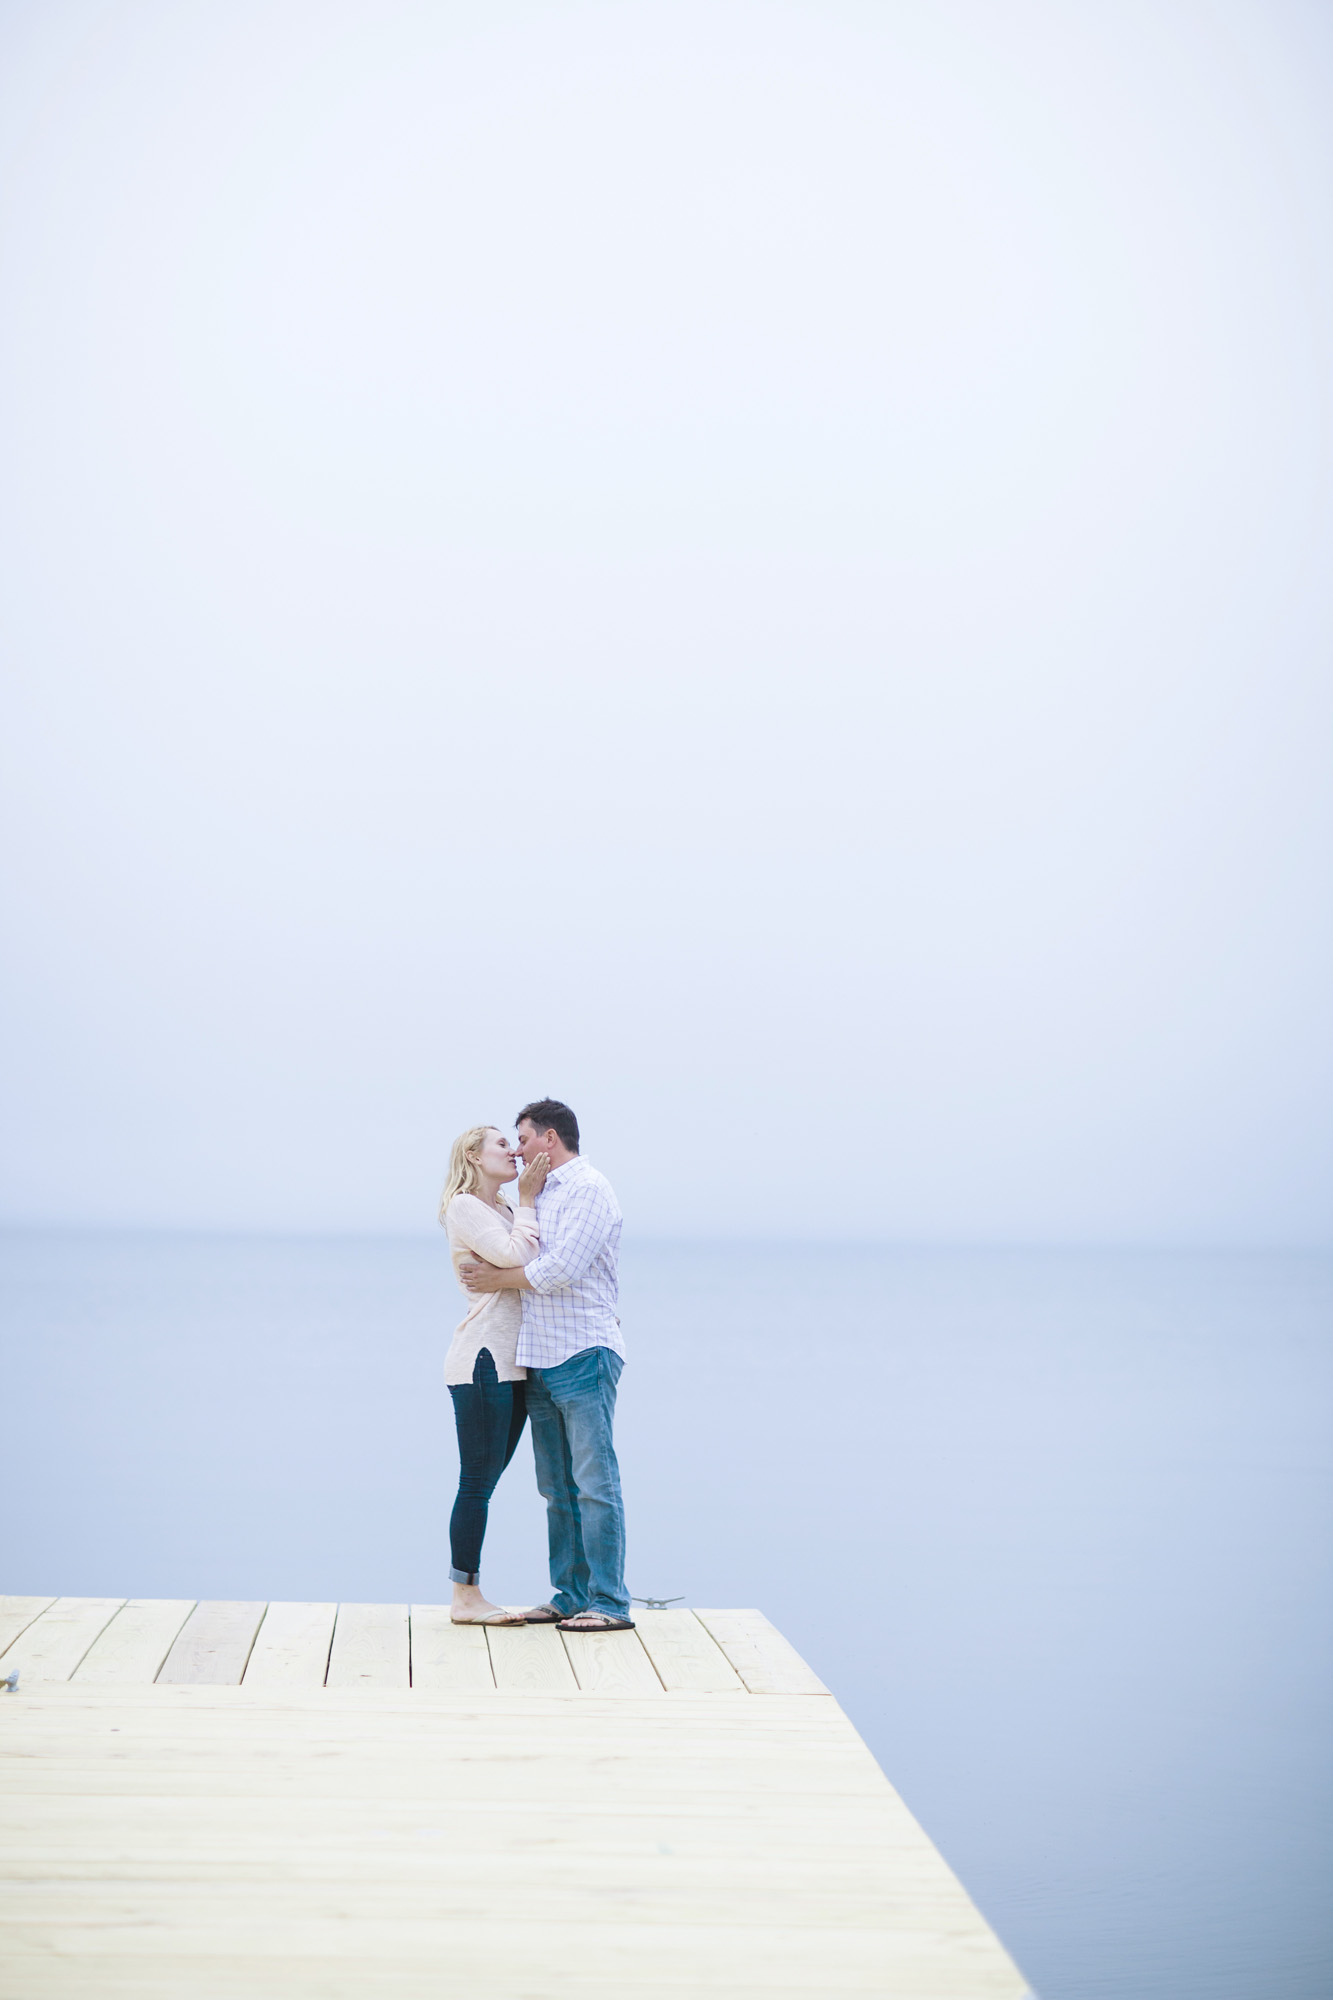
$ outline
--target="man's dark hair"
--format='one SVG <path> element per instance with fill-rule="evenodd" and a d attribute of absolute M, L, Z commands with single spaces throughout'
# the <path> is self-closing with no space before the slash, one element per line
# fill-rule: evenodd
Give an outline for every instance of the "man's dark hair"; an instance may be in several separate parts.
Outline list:
<path fill-rule="evenodd" d="M 553 1128 L 562 1143 L 570 1152 L 577 1154 L 579 1150 L 579 1126 L 574 1112 L 561 1101 L 547 1098 L 529 1103 L 517 1114 L 516 1125 L 525 1120 L 530 1121 L 538 1133 Z"/>

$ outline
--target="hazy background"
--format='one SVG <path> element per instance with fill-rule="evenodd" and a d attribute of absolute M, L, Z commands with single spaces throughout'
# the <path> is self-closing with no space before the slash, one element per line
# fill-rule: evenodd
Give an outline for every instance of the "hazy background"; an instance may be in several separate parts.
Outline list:
<path fill-rule="evenodd" d="M 9 2 L 0 50 L 7 995 L 4 1214 L 13 1222 L 387 1230 L 427 1227 L 451 1134 L 548 1089 L 572 1100 L 637 1233 L 1296 1243 L 1327 1237 L 1330 1184 L 1329 417 L 1331 12 L 1296 0 L 585 4 Z"/>
<path fill-rule="evenodd" d="M 1321 2000 L 1330 1990 L 1329 1346 L 1333 1196 L 1333 421 L 1333 11 L 1321 0 L 612 0 L 0 0 L 0 885 L 5 939 L 0 1260 L 8 1590 L 388 1599 L 442 1595 L 454 1458 L 439 1357 L 459 1308 L 433 1206 L 453 1133 L 549 1090 L 570 1099 L 626 1210 L 624 1449 L 633 1591 L 762 1605 L 814 1662 L 1048 2000 Z M 485 1562 L 497 1596 L 542 1594 L 541 1521 L 526 1449 L 498 1495 Z"/>

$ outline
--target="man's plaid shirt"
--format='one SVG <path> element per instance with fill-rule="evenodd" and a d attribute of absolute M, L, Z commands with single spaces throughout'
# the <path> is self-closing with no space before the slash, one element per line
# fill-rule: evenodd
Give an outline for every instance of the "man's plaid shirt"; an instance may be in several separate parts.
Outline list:
<path fill-rule="evenodd" d="M 522 1291 L 522 1323 L 515 1360 L 520 1367 L 554 1367 L 586 1349 L 601 1345 L 625 1355 L 617 1314 L 618 1296 L 617 1256 L 622 1224 L 621 1210 L 607 1180 L 579 1156 L 552 1170 L 536 1200 L 539 1252 L 524 1270 L 532 1291 Z"/>

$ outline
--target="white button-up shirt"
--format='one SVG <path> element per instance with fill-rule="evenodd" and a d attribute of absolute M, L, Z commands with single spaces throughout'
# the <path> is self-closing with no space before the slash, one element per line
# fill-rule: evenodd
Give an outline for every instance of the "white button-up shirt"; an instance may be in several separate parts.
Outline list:
<path fill-rule="evenodd" d="M 522 1292 L 522 1321 L 516 1357 L 520 1367 L 552 1367 L 591 1347 L 604 1346 L 625 1355 L 617 1314 L 618 1296 L 617 1256 L 623 1218 L 611 1186 L 599 1172 L 579 1156 L 552 1170 L 536 1200 L 539 1252 L 524 1270 L 532 1290 Z"/>

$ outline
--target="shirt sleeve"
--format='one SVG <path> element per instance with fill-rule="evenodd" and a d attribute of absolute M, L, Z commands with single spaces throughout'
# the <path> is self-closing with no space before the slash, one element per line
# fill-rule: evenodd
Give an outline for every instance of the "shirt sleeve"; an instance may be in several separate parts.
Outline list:
<path fill-rule="evenodd" d="M 468 1250 L 492 1265 L 504 1267 L 524 1266 L 537 1250 L 538 1234 L 535 1207 L 520 1207 L 510 1226 L 501 1214 L 480 1201 L 457 1197 L 448 1213 L 450 1242 L 457 1248 Z"/>
<path fill-rule="evenodd" d="M 570 1287 L 587 1273 L 601 1250 L 606 1246 L 616 1218 L 612 1205 L 596 1184 L 589 1184 L 572 1191 L 547 1230 L 538 1255 L 524 1268 L 527 1282 L 535 1292 L 546 1294 Z"/>

